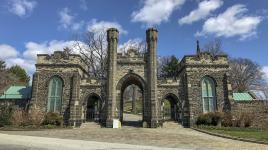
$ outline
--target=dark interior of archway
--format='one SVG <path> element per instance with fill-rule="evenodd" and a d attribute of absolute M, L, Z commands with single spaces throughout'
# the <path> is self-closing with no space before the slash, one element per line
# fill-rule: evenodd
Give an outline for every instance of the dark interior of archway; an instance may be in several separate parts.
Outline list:
<path fill-rule="evenodd" d="M 137 78 L 133 77 L 129 77 L 122 85 L 121 90 L 121 94 L 120 109 L 122 116 L 120 116 L 120 120 L 121 120 L 123 126 L 141 127 L 142 125 L 143 106 L 143 88 L 142 84 Z M 132 93 L 126 93 L 129 92 L 134 92 L 129 88 L 136 88 L 137 92 L 138 92 L 135 98 L 135 112 L 131 111 L 133 108 L 133 97 L 130 98 L 125 95 L 132 95 Z"/>
<path fill-rule="evenodd" d="M 163 110 L 163 119 L 166 121 L 176 121 L 178 120 L 178 116 L 177 112 L 178 114 L 177 108 L 178 110 L 177 106 L 178 100 L 172 95 L 167 95 L 165 98 L 164 102 L 163 103 L 165 104 L 162 104 Z"/>
<path fill-rule="evenodd" d="M 100 104 L 100 100 L 98 96 L 94 95 L 91 96 L 90 95 L 87 101 L 86 114 L 86 121 L 93 121 L 98 122 L 100 117 L 99 114 L 100 116 L 100 110 L 99 112 Z"/>

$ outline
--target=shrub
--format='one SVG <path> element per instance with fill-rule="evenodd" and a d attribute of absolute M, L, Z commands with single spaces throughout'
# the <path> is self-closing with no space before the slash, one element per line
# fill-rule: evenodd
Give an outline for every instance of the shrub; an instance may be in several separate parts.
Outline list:
<path fill-rule="evenodd" d="M 45 119 L 43 123 L 45 125 L 50 125 L 48 124 L 52 125 L 61 126 L 63 125 L 63 117 L 58 113 L 54 113 L 50 112 L 45 115 Z"/>
<path fill-rule="evenodd" d="M 48 124 L 43 126 L 45 127 L 43 128 L 48 129 L 52 129 L 58 127 L 55 125 Z"/>
<path fill-rule="evenodd" d="M 202 114 L 198 116 L 196 124 L 199 125 L 210 125 L 212 121 L 211 120 L 211 119 L 208 114 Z"/>
<path fill-rule="evenodd" d="M 242 111 L 237 111 L 239 112 L 225 113 L 222 121 L 222 125 L 226 127 L 250 127 L 252 125 L 253 119 L 253 115 L 251 113 Z"/>
<path fill-rule="evenodd" d="M 17 127 L 20 126 L 24 126 L 28 124 L 29 122 L 28 116 L 27 112 L 21 109 L 17 109 L 12 112 L 11 121 L 12 125 L 17 126 Z"/>
<path fill-rule="evenodd" d="M 223 117 L 224 116 L 223 113 L 219 112 L 213 112 L 215 113 L 210 113 L 211 121 L 212 119 L 211 125 L 218 126 L 216 125 L 220 125 Z"/>
<path fill-rule="evenodd" d="M 10 120 L 11 120 L 12 113 L 12 109 L 10 107 L 2 106 L 0 108 L 0 127 L 3 127 L 5 125 L 9 125 L 11 124 Z"/>
<path fill-rule="evenodd" d="M 36 127 L 40 127 L 43 123 L 45 119 L 45 113 L 43 111 L 35 109 L 36 110 L 30 110 L 32 111 L 28 114 L 30 115 L 28 116 L 30 121 L 32 125 Z"/>
<path fill-rule="evenodd" d="M 211 125 L 216 126 L 221 124 L 221 121 L 223 117 L 223 114 L 219 112 L 209 112 L 211 113 L 200 114 L 197 119 L 196 124 L 199 125 Z"/>
<path fill-rule="evenodd" d="M 235 123 L 234 124 L 238 127 L 250 127 L 252 123 L 253 119 L 253 116 L 248 112 L 241 111 L 237 113 L 236 114 L 236 119 L 234 121 Z"/>
<path fill-rule="evenodd" d="M 250 113 L 245 113 L 243 118 L 244 120 L 244 127 L 250 127 L 252 125 L 253 119 L 253 115 Z"/>
<path fill-rule="evenodd" d="M 232 121 L 233 118 L 231 113 L 229 112 L 225 112 L 227 113 L 224 113 L 222 120 L 222 126 L 226 127 L 230 127 L 233 126 L 233 119 Z"/>

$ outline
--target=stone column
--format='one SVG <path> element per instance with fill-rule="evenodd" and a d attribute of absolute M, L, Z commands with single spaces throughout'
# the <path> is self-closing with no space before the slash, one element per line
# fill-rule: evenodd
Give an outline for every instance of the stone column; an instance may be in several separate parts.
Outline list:
<path fill-rule="evenodd" d="M 29 110 L 31 110 L 29 111 L 37 109 L 45 112 L 46 111 L 46 107 L 42 107 L 42 105 L 40 108 L 40 101 L 38 101 L 38 93 L 39 95 L 38 91 L 39 93 L 38 89 L 39 79 L 39 75 L 36 71 L 33 75 L 32 84 L 32 97 L 30 101 L 30 106 Z"/>
<path fill-rule="evenodd" d="M 150 120 L 149 124 L 151 128 L 154 128 L 158 126 L 158 115 L 159 117 L 157 98 L 157 37 L 158 31 L 154 28 L 148 28 L 146 32 L 146 37 L 148 52 L 147 64 L 148 70 L 147 74 L 148 88 L 148 99 L 151 107 L 150 110 Z"/>
<path fill-rule="evenodd" d="M 136 115 L 136 105 L 137 91 L 137 87 L 133 85 L 132 88 L 132 113 L 135 113 Z"/>
<path fill-rule="evenodd" d="M 117 117 L 118 114 L 116 114 L 116 88 L 115 82 L 116 76 L 117 55 L 118 37 L 119 33 L 117 29 L 113 28 L 111 28 L 107 30 L 107 35 L 108 49 L 107 53 L 108 57 L 108 70 L 107 74 L 108 78 L 107 85 L 107 110 L 106 127 L 112 127 L 113 125 L 113 118 Z M 118 112 L 119 110 L 119 108 L 117 108 Z"/>
<path fill-rule="evenodd" d="M 78 73 L 74 73 L 70 80 L 70 115 L 69 124 L 72 126 L 80 126 L 82 122 L 81 117 L 82 114 L 81 109 L 81 104 L 79 100 L 80 82 L 79 74 Z"/>

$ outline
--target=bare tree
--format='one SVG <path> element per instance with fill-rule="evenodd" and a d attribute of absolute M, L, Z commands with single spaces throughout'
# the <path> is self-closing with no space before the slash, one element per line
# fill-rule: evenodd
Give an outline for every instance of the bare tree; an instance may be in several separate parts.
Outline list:
<path fill-rule="evenodd" d="M 202 49 L 203 51 L 211 53 L 213 56 L 219 55 L 223 55 L 226 54 L 222 48 L 222 43 L 220 39 L 213 39 L 215 40 L 211 41 L 204 45 L 204 47 Z"/>
<path fill-rule="evenodd" d="M 250 90 L 255 89 L 259 86 L 264 86 L 265 84 L 264 78 L 264 74 L 260 65 L 255 62 L 252 61 L 252 60 L 244 58 L 235 58 L 230 60 L 230 69 L 231 67 L 230 75 L 231 81 L 233 88 L 233 90 L 238 92 L 242 92 Z"/>
<path fill-rule="evenodd" d="M 76 46 L 79 50 L 80 55 L 81 53 L 82 58 L 86 63 L 88 67 L 90 75 L 97 78 L 103 78 L 106 76 L 105 69 L 106 60 L 107 54 L 107 47 L 106 32 L 104 31 L 100 31 L 98 32 L 87 32 L 82 38 L 82 40 L 77 40 L 75 47 Z"/>
<path fill-rule="evenodd" d="M 105 78 L 106 76 L 107 46 L 108 45 L 107 40 L 107 35 L 105 30 L 101 30 L 103 31 L 93 32 L 87 32 L 84 36 L 83 35 L 81 40 L 77 40 L 75 45 L 78 49 L 83 59 L 86 63 L 88 67 L 89 71 L 89 73 L 92 77 L 101 78 Z M 146 47 L 145 43 L 141 41 L 129 40 L 128 42 L 119 46 L 118 51 L 121 52 L 125 52 L 129 49 L 134 49 L 141 53 L 145 53 Z"/>
<path fill-rule="evenodd" d="M 260 65 L 253 61 L 249 59 L 241 58 L 230 58 L 230 80 L 232 84 L 233 90 L 237 92 L 242 92 L 255 89 L 259 89 L 265 87 L 264 74 Z M 203 47 L 203 51 L 209 52 L 214 56 L 219 55 L 226 54 L 222 48 L 222 43 L 220 39 L 216 39 L 214 40 L 209 42 Z"/>

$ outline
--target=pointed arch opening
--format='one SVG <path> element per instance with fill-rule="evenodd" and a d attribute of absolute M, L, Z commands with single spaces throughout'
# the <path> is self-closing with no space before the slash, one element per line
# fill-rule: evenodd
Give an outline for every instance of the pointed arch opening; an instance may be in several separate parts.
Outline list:
<path fill-rule="evenodd" d="M 173 93 L 169 93 L 165 95 L 163 96 L 165 97 L 163 97 L 161 105 L 162 117 L 164 121 L 176 121 L 176 122 L 180 120 L 180 108 L 179 108 L 180 106 L 178 97 L 174 94 Z"/>
<path fill-rule="evenodd" d="M 55 76 L 51 78 L 49 82 L 48 89 L 48 97 L 47 108 L 47 112 L 55 112 L 60 113 L 61 111 L 62 98 L 63 82 L 61 78 L 57 76 Z"/>
<path fill-rule="evenodd" d="M 201 86 L 202 92 L 202 97 L 203 107 L 203 111 L 204 113 L 211 112 L 215 112 L 217 109 L 216 100 L 217 102 L 216 95 L 216 84 L 214 80 L 210 77 L 207 76 L 203 78 L 201 82 L 202 88 Z"/>
<path fill-rule="evenodd" d="M 142 122 L 144 119 L 144 110 L 145 84 L 144 80 L 138 75 L 133 73 L 129 73 L 119 80 L 117 87 L 118 94 L 117 97 L 117 108 L 119 120 L 121 121 L 122 125 L 129 126 L 141 127 L 142 126 Z M 135 98 L 135 103 L 133 106 L 133 98 L 133 96 L 129 101 L 126 97 L 126 91 L 133 88 L 136 88 L 137 92 L 137 94 L 134 98 Z M 135 111 L 136 112 L 131 112 L 129 111 L 134 109 L 133 107 L 135 104 Z M 128 107 L 132 107 L 132 108 L 128 108 Z"/>
<path fill-rule="evenodd" d="M 92 93 L 88 95 L 85 101 L 84 105 L 85 109 L 84 107 L 85 115 L 85 120 L 88 122 L 98 122 L 100 121 L 101 105 L 101 98 L 98 94 L 94 93 Z"/>

